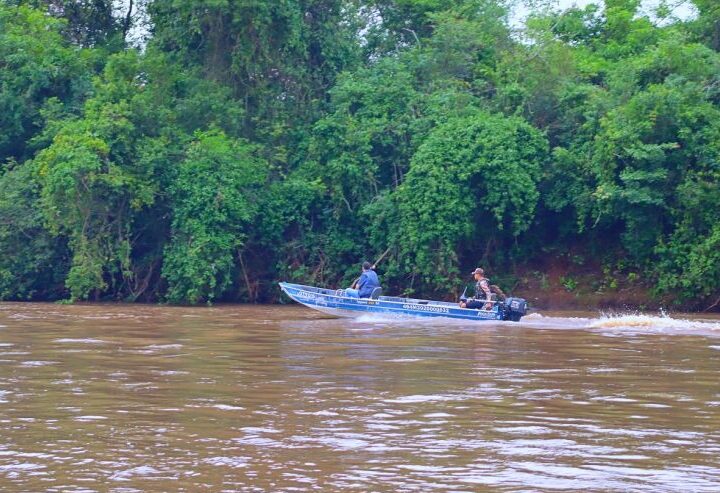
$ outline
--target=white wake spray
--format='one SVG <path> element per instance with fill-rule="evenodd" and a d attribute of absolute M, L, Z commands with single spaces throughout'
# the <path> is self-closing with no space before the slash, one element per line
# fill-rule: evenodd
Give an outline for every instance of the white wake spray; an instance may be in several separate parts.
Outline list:
<path fill-rule="evenodd" d="M 701 330 L 720 331 L 720 320 L 704 319 L 699 318 L 695 319 L 677 318 L 661 311 L 659 315 L 652 315 L 639 313 L 631 314 L 613 314 L 603 315 L 599 318 L 591 321 L 590 326 L 592 328 L 606 329 L 611 328 L 628 328 L 654 330 L 670 330 L 674 331 L 693 330 Z"/>

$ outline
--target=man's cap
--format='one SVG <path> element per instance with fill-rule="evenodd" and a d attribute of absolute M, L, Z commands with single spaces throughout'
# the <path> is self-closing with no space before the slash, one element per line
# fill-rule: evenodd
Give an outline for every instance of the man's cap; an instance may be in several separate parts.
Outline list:
<path fill-rule="evenodd" d="M 484 270 L 482 268 L 478 267 L 472 272 L 471 273 L 472 275 L 479 274 L 484 275 Z"/>

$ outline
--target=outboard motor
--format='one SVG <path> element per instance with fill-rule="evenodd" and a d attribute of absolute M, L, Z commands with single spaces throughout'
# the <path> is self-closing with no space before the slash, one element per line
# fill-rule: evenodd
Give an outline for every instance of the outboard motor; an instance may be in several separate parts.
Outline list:
<path fill-rule="evenodd" d="M 527 311 L 527 303 L 525 299 L 521 298 L 511 297 L 507 297 L 504 302 L 504 313 L 503 320 L 518 321 L 522 318 L 521 317 L 525 315 Z"/>

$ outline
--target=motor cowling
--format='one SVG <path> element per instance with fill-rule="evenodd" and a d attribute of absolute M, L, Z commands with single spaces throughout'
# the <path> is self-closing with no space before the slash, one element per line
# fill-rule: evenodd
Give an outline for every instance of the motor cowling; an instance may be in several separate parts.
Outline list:
<path fill-rule="evenodd" d="M 504 320 L 519 321 L 527 312 L 527 302 L 524 298 L 510 297 L 505 300 L 504 305 Z"/>

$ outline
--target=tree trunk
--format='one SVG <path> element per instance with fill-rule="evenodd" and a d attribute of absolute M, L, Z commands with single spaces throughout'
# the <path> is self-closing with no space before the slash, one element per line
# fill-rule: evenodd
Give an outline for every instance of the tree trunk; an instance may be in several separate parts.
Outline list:
<path fill-rule="evenodd" d="M 249 278 L 243 257 L 241 251 L 238 256 L 246 287 L 248 293 L 248 297 L 251 303 L 255 303 L 257 299 L 256 291 L 250 282 Z"/>
<path fill-rule="evenodd" d="M 128 32 L 130 28 L 131 23 L 134 4 L 134 0 L 129 0 L 129 4 L 128 8 L 123 24 L 123 41 L 126 41 Z"/>

